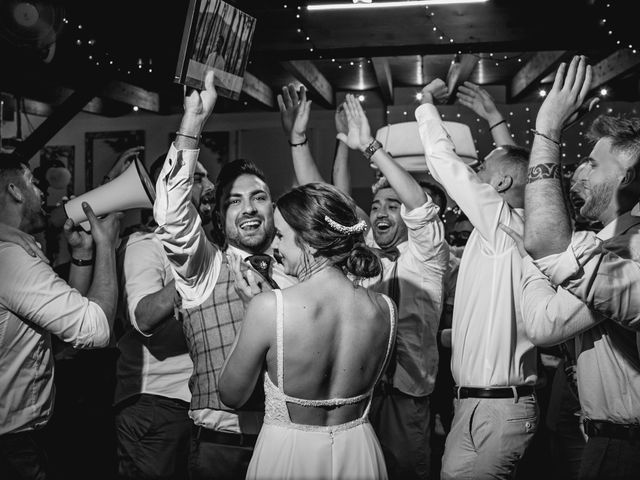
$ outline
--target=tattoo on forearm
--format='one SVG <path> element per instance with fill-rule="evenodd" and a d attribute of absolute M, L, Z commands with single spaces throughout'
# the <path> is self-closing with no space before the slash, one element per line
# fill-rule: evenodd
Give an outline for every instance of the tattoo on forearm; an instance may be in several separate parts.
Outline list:
<path fill-rule="evenodd" d="M 555 163 L 542 163 L 529 168 L 528 170 L 527 183 L 532 183 L 538 180 L 549 179 L 561 179 L 560 165 Z"/>

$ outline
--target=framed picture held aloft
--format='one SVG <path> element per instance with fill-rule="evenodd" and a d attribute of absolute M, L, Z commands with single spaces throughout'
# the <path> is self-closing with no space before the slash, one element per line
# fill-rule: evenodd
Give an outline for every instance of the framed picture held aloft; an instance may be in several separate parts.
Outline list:
<path fill-rule="evenodd" d="M 214 84 L 219 95 L 235 100 L 239 98 L 257 19 L 221 0 L 190 0 L 174 79 L 175 82 L 201 90 L 204 88 L 204 77 L 207 70 L 213 68 L 215 76 Z"/>

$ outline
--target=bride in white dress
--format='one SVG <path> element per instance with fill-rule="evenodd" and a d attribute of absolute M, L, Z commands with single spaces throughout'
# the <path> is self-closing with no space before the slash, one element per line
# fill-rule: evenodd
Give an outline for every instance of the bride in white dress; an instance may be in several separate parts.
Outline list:
<path fill-rule="evenodd" d="M 301 283 L 289 288 L 259 294 L 249 302 L 241 329 L 223 370 L 219 384 L 222 402 L 231 407 L 239 408 L 248 400 L 258 381 L 264 381 L 265 397 L 265 419 L 248 469 L 247 478 L 280 479 L 367 479 L 388 478 L 380 443 L 367 419 L 372 391 L 386 364 L 395 338 L 395 306 L 389 298 L 358 286 L 352 278 L 377 276 L 381 269 L 378 256 L 364 244 L 365 223 L 357 219 L 354 202 L 331 185 L 315 183 L 295 188 L 278 199 L 274 218 L 276 229 L 275 247 L 287 273 L 297 276 Z M 236 281 L 252 283 L 251 275 L 242 274 L 236 262 Z"/>

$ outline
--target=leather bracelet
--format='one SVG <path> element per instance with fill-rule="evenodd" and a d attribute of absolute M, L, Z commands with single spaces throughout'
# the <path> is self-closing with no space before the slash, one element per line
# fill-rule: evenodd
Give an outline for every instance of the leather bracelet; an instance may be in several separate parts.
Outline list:
<path fill-rule="evenodd" d="M 382 148 L 382 144 L 376 139 L 374 139 L 367 147 L 363 152 L 364 157 L 368 160 L 370 160 L 374 153 L 381 148 Z"/>
<path fill-rule="evenodd" d="M 531 132 L 535 135 L 541 136 L 542 137 L 558 146 L 560 149 L 562 145 L 560 142 L 554 139 L 549 136 L 534 129 L 530 129 Z"/>
<path fill-rule="evenodd" d="M 181 136 L 195 140 L 199 142 L 201 138 L 201 135 L 196 135 L 198 136 L 182 133 L 178 131 L 179 132 L 175 132 L 176 137 L 177 136 Z"/>
<path fill-rule="evenodd" d="M 75 257 L 71 257 L 71 261 L 74 265 L 79 266 L 89 266 L 94 265 L 94 258 L 88 259 L 88 260 L 73 258 Z"/>
<path fill-rule="evenodd" d="M 306 145 L 308 142 L 308 137 L 305 137 L 305 139 L 303 142 L 299 143 L 291 143 L 291 141 L 288 141 L 289 145 L 292 147 L 298 147 Z"/>
<path fill-rule="evenodd" d="M 507 122 L 506 121 L 505 119 L 502 120 L 489 127 L 489 130 L 491 130 L 500 125 Z"/>

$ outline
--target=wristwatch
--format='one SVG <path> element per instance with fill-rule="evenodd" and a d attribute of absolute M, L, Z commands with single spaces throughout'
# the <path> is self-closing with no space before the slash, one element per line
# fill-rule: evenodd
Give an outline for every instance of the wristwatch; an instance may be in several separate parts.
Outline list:
<path fill-rule="evenodd" d="M 374 139 L 367 147 L 363 152 L 364 157 L 368 160 L 370 160 L 373 155 L 378 149 L 382 148 L 382 145 L 378 140 Z"/>

